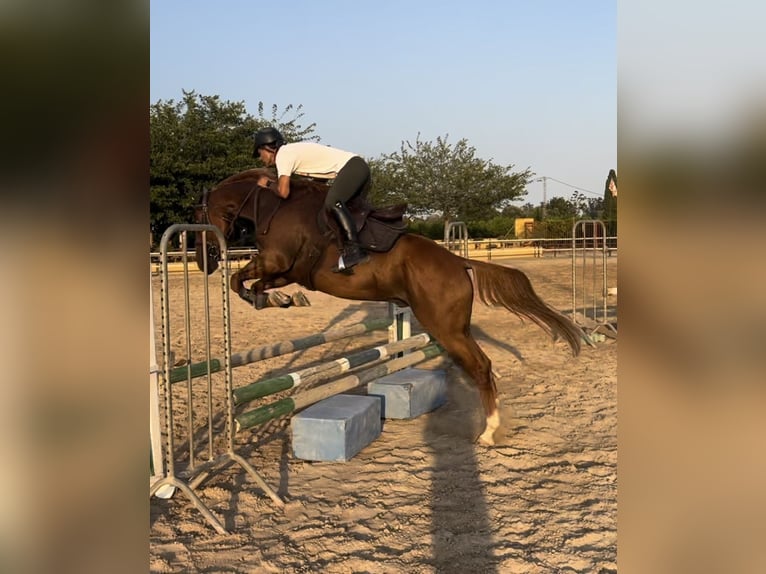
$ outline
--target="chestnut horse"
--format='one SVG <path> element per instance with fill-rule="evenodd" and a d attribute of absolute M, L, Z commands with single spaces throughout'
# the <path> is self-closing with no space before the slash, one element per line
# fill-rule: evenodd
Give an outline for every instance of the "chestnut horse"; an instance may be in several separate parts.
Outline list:
<path fill-rule="evenodd" d="M 349 275 L 330 271 L 339 256 L 338 244 L 319 217 L 328 186 L 318 181 L 292 178 L 290 197 L 284 200 L 268 189 L 257 186 L 259 176 L 272 173 L 267 170 L 252 169 L 227 178 L 206 194 L 196 212 L 197 222 L 214 224 L 227 237 L 239 216 L 254 221 L 258 254 L 246 266 L 231 276 L 231 288 L 245 300 L 264 304 L 264 291 L 294 283 L 341 298 L 356 300 L 386 301 L 409 307 L 421 325 L 472 379 L 478 388 L 486 418 L 486 426 L 478 441 L 490 445 L 494 444 L 493 436 L 500 423 L 496 385 L 490 360 L 471 335 L 471 316 L 475 292 L 486 305 L 499 306 L 533 321 L 555 339 L 561 334 L 576 356 L 579 352 L 583 333 L 573 322 L 543 302 L 533 289 L 527 276 L 518 269 L 462 258 L 424 237 L 409 233 L 402 235 L 388 252 L 371 252 L 369 262 L 356 266 Z M 198 237 L 196 260 L 201 269 L 207 254 L 209 273 L 218 267 L 214 248 L 204 252 Z M 245 281 L 255 281 L 251 289 L 245 288 Z"/>

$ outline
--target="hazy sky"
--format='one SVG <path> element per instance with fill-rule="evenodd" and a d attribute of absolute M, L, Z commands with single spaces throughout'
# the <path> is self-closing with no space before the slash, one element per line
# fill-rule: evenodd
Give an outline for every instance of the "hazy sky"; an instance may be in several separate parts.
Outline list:
<path fill-rule="evenodd" d="M 151 0 L 151 102 L 182 99 L 182 89 L 244 103 L 250 113 L 256 115 L 259 100 L 269 107 L 303 104 L 303 125 L 314 122 L 322 142 L 372 158 L 398 150 L 403 140 L 432 140 L 447 135 L 453 144 L 464 137 L 476 150 L 479 157 L 565 182 L 601 198 L 608 170 L 616 167 L 617 62 L 616 45 L 616 2 L 603 0 L 475 1 L 391 0 L 251 1 Z M 575 189 L 548 179 L 547 195 L 569 198 Z M 542 182 L 530 183 L 525 201 L 536 203 L 542 199 Z"/>
<path fill-rule="evenodd" d="M 747 126 L 756 112 L 762 119 L 766 106 L 766 43 L 763 39 L 763 28 L 766 21 L 766 3 L 736 0 L 706 2 L 702 3 L 691 0 L 644 0 L 620 2 L 619 31 L 619 98 L 621 142 L 644 140 L 650 144 L 669 138 L 681 139 L 695 145 L 718 145 Z"/>

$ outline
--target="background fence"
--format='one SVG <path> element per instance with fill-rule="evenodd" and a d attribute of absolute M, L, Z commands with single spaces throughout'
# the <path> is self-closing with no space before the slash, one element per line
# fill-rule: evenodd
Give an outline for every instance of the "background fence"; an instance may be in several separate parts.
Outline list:
<path fill-rule="evenodd" d="M 573 240 L 570 236 L 563 238 L 507 239 L 485 239 L 477 240 L 465 238 L 465 245 L 453 243 L 445 247 L 459 255 L 463 255 L 464 249 L 470 259 L 487 260 L 521 257 L 532 257 L 536 258 L 547 257 L 572 256 Z M 575 250 L 601 249 L 604 241 L 608 257 L 617 254 L 617 236 L 575 238 Z M 234 270 L 243 267 L 258 250 L 254 248 L 235 248 L 229 250 L 229 259 Z M 180 269 L 184 256 L 184 251 L 172 251 L 167 253 L 172 271 L 176 263 Z M 152 274 L 158 273 L 160 268 L 160 252 L 151 252 L 150 257 Z M 188 250 L 185 256 L 190 260 L 194 260 L 194 250 Z M 437 241 L 438 244 L 445 246 L 444 241 Z"/>

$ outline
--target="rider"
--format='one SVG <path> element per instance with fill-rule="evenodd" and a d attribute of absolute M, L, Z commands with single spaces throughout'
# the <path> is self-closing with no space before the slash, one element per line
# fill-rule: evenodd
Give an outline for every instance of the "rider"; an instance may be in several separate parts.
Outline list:
<path fill-rule="evenodd" d="M 254 157 L 259 157 L 266 166 L 276 166 L 278 180 L 276 192 L 281 198 L 287 198 L 290 193 L 290 175 L 295 174 L 320 179 L 333 180 L 328 191 L 324 207 L 333 214 L 344 236 L 342 253 L 337 266 L 332 269 L 337 273 L 369 260 L 369 256 L 359 243 L 356 229 L 350 213 L 346 206 L 347 202 L 364 191 L 370 182 L 370 168 L 364 159 L 353 153 L 312 142 L 286 143 L 280 132 L 271 126 L 256 131 L 254 138 Z M 263 175 L 258 184 L 267 188 L 273 181 Z"/>

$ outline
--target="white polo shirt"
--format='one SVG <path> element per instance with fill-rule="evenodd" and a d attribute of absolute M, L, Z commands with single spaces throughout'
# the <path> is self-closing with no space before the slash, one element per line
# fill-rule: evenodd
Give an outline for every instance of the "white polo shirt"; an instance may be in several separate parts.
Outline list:
<path fill-rule="evenodd" d="M 283 145 L 278 149 L 275 162 L 278 176 L 294 174 L 323 179 L 334 179 L 340 169 L 353 157 L 359 155 L 313 142 L 297 142 Z"/>

